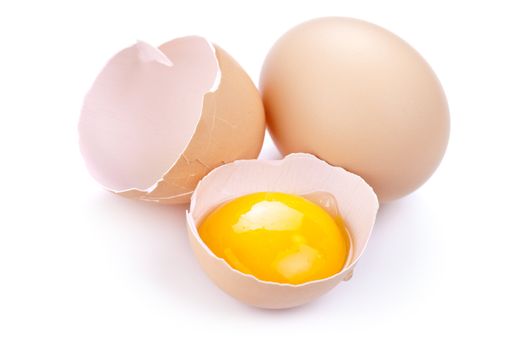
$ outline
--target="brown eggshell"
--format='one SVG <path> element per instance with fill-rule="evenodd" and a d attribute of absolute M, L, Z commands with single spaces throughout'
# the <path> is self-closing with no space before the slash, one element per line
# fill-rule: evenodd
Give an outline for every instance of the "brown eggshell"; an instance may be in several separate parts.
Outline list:
<path fill-rule="evenodd" d="M 221 73 L 221 80 L 217 91 L 207 93 L 204 97 L 202 116 L 192 139 L 181 157 L 152 192 L 148 193 L 136 191 L 130 191 L 119 193 L 125 196 L 156 201 L 166 204 L 189 202 L 192 193 L 199 180 L 211 170 L 221 165 L 235 160 L 257 158 L 262 146 L 264 136 L 265 124 L 264 110 L 258 91 L 249 77 L 236 61 L 221 48 L 215 45 L 215 50 Z"/>
<path fill-rule="evenodd" d="M 265 128 L 264 110 L 258 91 L 246 73 L 224 50 L 198 37 L 187 37 L 173 40 L 156 48 L 140 42 L 116 55 L 108 64 L 97 80 L 86 98 L 79 127 L 82 153 L 92 174 L 109 190 L 127 197 L 167 204 L 189 202 L 193 190 L 200 179 L 216 166 L 236 160 L 256 158 L 262 146 Z M 152 163 L 160 152 L 166 170 L 157 173 L 156 180 L 145 185 L 116 188 L 110 184 L 152 169 Z M 110 157 L 116 146 L 128 141 L 129 137 L 123 137 L 121 131 L 124 127 L 133 130 L 129 135 L 140 134 L 143 143 L 156 145 L 157 153 L 136 147 L 135 154 L 126 154 L 125 149 L 120 152 L 121 157 L 116 156 Z M 196 101 L 197 115 L 175 115 L 176 110 L 191 100 Z M 211 63 L 216 67 L 215 86 L 200 95 L 204 83 L 210 84 Z M 115 167 L 122 156 L 131 158 L 135 165 L 129 172 L 125 166 Z M 132 119 L 129 104 L 139 102 L 138 109 L 147 106 L 142 113 Z M 169 140 L 180 139 L 178 146 L 171 145 Z M 130 84 L 139 85 L 132 92 L 128 92 Z M 178 71 L 173 71 L 173 62 L 178 65 Z M 165 137 L 155 144 L 157 137 Z M 129 148 L 135 147 L 132 139 Z"/>
<path fill-rule="evenodd" d="M 212 171 L 199 182 L 192 196 L 190 208 L 187 214 L 187 224 L 190 243 L 202 268 L 218 287 L 238 300 L 257 307 L 277 309 L 293 307 L 307 303 L 327 292 L 343 280 L 351 277 L 355 265 L 365 248 L 373 228 L 378 208 L 378 200 L 371 187 L 361 178 L 338 167 L 334 167 L 309 154 L 291 154 L 281 160 L 242 160 L 221 166 Z M 259 280 L 254 276 L 242 273 L 234 269 L 223 259 L 216 256 L 203 242 L 196 228 L 198 224 L 210 211 L 220 204 L 243 195 L 262 191 L 274 191 L 301 195 L 318 191 L 332 194 L 336 199 L 341 216 L 352 233 L 354 253 L 342 271 L 328 278 L 297 285 L 276 283 Z"/>
<path fill-rule="evenodd" d="M 415 190 L 429 178 L 438 166 L 445 152 L 449 134 L 449 114 L 446 97 L 436 75 L 420 54 L 399 37 L 380 27 L 360 20 L 334 17 L 317 19 L 298 25 L 280 38 L 268 54 L 261 73 L 260 86 L 271 136 L 282 153 L 305 152 L 312 153 L 333 165 L 340 166 L 363 177 L 373 187 L 382 203 L 399 198 Z"/>

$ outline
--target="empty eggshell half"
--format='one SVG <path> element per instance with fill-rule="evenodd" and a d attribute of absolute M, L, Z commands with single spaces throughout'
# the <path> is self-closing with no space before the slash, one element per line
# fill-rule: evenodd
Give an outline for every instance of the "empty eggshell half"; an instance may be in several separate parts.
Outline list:
<path fill-rule="evenodd" d="M 360 177 L 341 168 L 332 166 L 309 154 L 297 153 L 289 155 L 281 160 L 241 160 L 216 168 L 201 180 L 193 193 L 189 210 L 187 214 L 187 223 L 190 242 L 200 264 L 208 275 L 222 290 L 241 301 L 254 306 L 274 309 L 294 307 L 308 302 L 327 292 L 343 280 L 350 278 L 354 267 L 365 248 L 371 233 L 379 206 L 377 197 L 371 187 Z M 262 191 L 274 191 L 301 195 L 316 192 L 327 192 L 335 197 L 341 215 L 352 234 L 353 248 L 353 257 L 339 273 L 327 278 L 296 285 L 262 281 L 251 275 L 245 274 L 234 269 L 223 259 L 216 256 L 203 242 L 196 227 L 207 214 L 221 204 L 243 195 Z"/>
<path fill-rule="evenodd" d="M 117 53 L 107 64 L 97 78 L 85 98 L 79 124 L 79 139 L 81 152 L 92 175 L 107 189 L 128 197 L 164 203 L 187 203 L 197 182 L 213 168 L 233 160 L 256 158 L 261 149 L 265 129 L 264 110 L 258 91 L 246 73 L 227 53 L 203 38 L 194 36 L 171 40 L 158 48 L 140 42 Z"/>

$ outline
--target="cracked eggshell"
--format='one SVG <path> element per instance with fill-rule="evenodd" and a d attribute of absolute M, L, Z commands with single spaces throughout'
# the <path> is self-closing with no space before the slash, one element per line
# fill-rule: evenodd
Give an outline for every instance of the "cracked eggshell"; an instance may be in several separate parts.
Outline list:
<path fill-rule="evenodd" d="M 96 80 L 86 96 L 79 123 L 79 139 L 81 152 L 93 177 L 109 190 L 127 197 L 170 204 L 188 202 L 197 182 L 211 170 L 218 166 L 235 160 L 256 158 L 262 146 L 265 127 L 264 109 L 258 91 L 246 73 L 224 50 L 200 37 L 185 37 L 170 41 L 157 48 L 142 42 L 120 51 L 109 61 Z"/>
<path fill-rule="evenodd" d="M 351 277 L 354 267 L 366 246 L 374 224 L 379 204 L 374 191 L 362 178 L 341 168 L 332 166 L 309 154 L 298 153 L 289 155 L 281 160 L 243 160 L 224 165 L 212 171 L 199 182 L 193 194 L 187 217 L 188 232 L 191 245 L 201 266 L 218 287 L 238 300 L 257 307 L 277 309 L 298 306 L 309 302 L 330 290 L 340 282 Z M 206 215 L 220 204 L 243 195 L 260 191 L 275 191 L 301 195 L 319 191 L 331 193 L 335 197 L 341 214 L 352 235 L 354 251 L 353 257 L 340 272 L 328 278 L 297 285 L 262 281 L 251 275 L 245 274 L 234 269 L 223 259 L 216 256 L 203 242 L 196 227 Z"/>

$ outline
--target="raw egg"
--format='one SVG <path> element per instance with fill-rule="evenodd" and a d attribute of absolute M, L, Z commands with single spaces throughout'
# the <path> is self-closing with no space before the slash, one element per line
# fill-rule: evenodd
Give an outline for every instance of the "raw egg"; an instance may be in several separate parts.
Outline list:
<path fill-rule="evenodd" d="M 449 133 L 449 113 L 446 97 L 439 81 L 430 66 L 417 51 L 396 35 L 376 25 L 355 19 L 334 17 L 311 20 L 295 27 L 281 37 L 267 55 L 261 74 L 260 85 L 270 133 L 281 153 L 305 152 L 313 154 L 333 165 L 340 166 L 363 177 L 373 188 L 382 202 L 390 201 L 408 194 L 423 184 L 437 168 L 446 150 Z"/>
<path fill-rule="evenodd" d="M 206 245 L 218 256 L 226 260 L 233 268 L 262 280 L 283 283 L 299 284 L 328 277 L 338 272 L 343 268 L 349 254 L 350 238 L 340 218 L 334 218 L 320 206 L 300 196 L 291 194 L 271 192 L 260 192 L 239 197 L 220 206 L 209 214 L 198 227 L 199 234 Z"/>
<path fill-rule="evenodd" d="M 163 203 L 179 203 L 188 202 L 197 182 L 212 169 L 220 165 L 237 159 L 256 158 L 262 146 L 265 128 L 265 119 L 263 107 L 258 91 L 244 70 L 222 49 L 203 38 L 193 36 L 172 40 L 156 48 L 142 41 L 117 53 L 105 66 L 86 95 L 78 126 L 81 151 L 89 171 L 97 181 L 109 190 L 127 197 Z"/>
<path fill-rule="evenodd" d="M 379 205 L 374 191 L 362 178 L 339 167 L 335 167 L 309 154 L 291 154 L 280 160 L 238 160 L 214 169 L 199 182 L 192 196 L 187 218 L 188 233 L 191 245 L 201 266 L 214 283 L 228 294 L 245 303 L 264 308 L 288 308 L 310 302 L 352 276 L 354 267 L 364 250 L 369 239 Z"/>

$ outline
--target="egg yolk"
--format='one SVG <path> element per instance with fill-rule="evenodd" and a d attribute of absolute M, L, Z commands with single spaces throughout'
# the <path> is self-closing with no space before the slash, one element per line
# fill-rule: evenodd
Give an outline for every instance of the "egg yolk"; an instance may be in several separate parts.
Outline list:
<path fill-rule="evenodd" d="M 253 275 L 261 280 L 283 283 L 298 284 L 328 277 L 342 270 L 347 259 L 349 248 L 349 236 L 340 219 L 335 218 L 318 205 L 300 196 L 273 192 L 262 192 L 242 196 L 220 206 L 209 214 L 199 226 L 198 230 L 202 239 L 215 255 L 224 259 L 234 268 L 244 273 Z"/>

